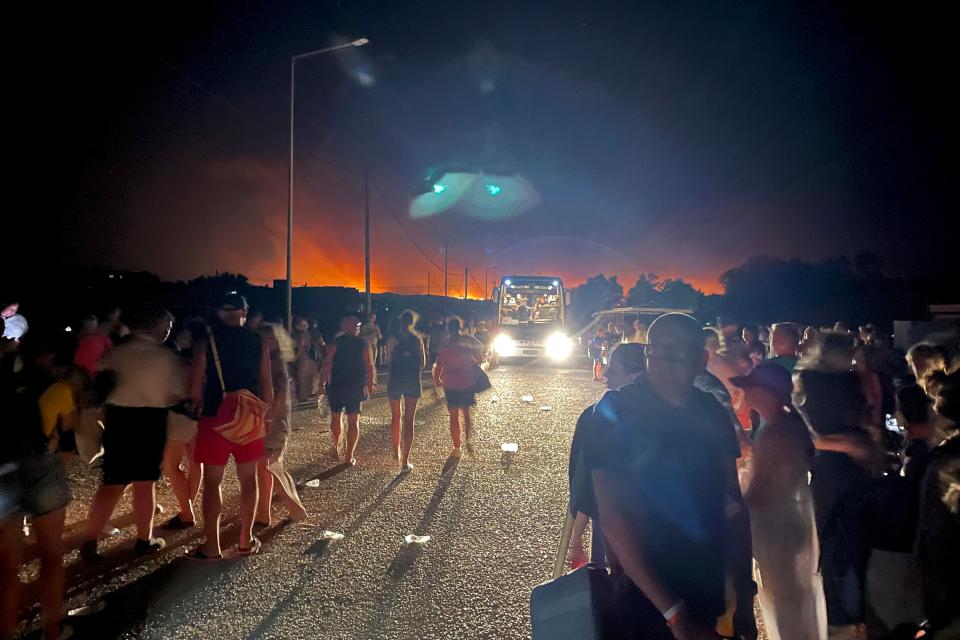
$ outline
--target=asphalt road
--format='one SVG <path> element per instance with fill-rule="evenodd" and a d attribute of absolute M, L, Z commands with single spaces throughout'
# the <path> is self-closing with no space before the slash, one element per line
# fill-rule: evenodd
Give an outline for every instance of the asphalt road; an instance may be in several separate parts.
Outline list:
<path fill-rule="evenodd" d="M 200 535 L 196 532 L 168 536 L 168 550 L 148 559 L 134 559 L 129 551 L 133 534 L 126 500 L 116 520 L 124 534 L 100 543 L 105 560 L 94 567 L 78 564 L 76 551 L 67 556 L 71 608 L 101 599 L 107 603 L 104 613 L 72 622 L 80 638 L 275 638 L 386 639 L 529 638 L 529 598 L 531 588 L 549 577 L 566 504 L 566 461 L 575 421 L 583 407 L 597 399 L 604 388 L 586 370 L 518 367 L 502 367 L 490 373 L 495 389 L 481 396 L 476 414 L 477 456 L 451 460 L 446 406 L 426 390 L 416 421 L 417 434 L 411 457 L 415 470 L 401 477 L 390 454 L 389 411 L 385 399 L 375 399 L 366 405 L 356 468 L 341 468 L 331 456 L 327 421 L 314 410 L 296 412 L 286 463 L 301 487 L 301 495 L 311 517 L 305 524 L 278 524 L 260 534 L 264 549 L 257 556 L 204 566 L 182 558 Z M 68 532 L 76 532 L 96 485 L 97 471 L 74 464 L 71 469 L 75 500 L 68 517 Z M 236 514 L 236 487 L 232 475 L 227 477 L 225 514 Z M 425 545 L 404 545 L 406 533 L 432 537 Z M 161 502 L 171 508 L 174 502 L 165 481 L 160 484 Z M 225 544 L 236 544 L 235 517 L 225 537 Z M 517 454 L 501 453 L 503 442 L 518 443 Z M 323 539 L 325 529 L 344 534 L 341 541 Z M 275 504 L 275 519 L 282 519 L 283 507 Z M 307 481 L 319 479 L 319 487 L 306 486 Z M 529 392 L 534 402 L 520 400 Z"/>

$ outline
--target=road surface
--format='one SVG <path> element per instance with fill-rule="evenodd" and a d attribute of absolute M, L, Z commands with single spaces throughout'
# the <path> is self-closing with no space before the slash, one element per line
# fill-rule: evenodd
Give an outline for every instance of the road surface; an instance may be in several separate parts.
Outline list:
<path fill-rule="evenodd" d="M 96 567 L 79 566 L 75 550 L 67 556 L 71 608 L 102 598 L 107 604 L 104 613 L 72 622 L 80 638 L 227 638 L 424 639 L 529 638 L 529 598 L 531 588 L 549 577 L 566 504 L 566 463 L 574 424 L 583 407 L 597 399 L 604 388 L 586 370 L 519 367 L 502 367 L 490 373 L 495 389 L 481 396 L 477 410 L 477 456 L 449 461 L 450 442 L 446 407 L 427 390 L 418 413 L 411 474 L 400 477 L 390 453 L 389 410 L 384 398 L 366 404 L 356 468 L 339 468 L 331 455 L 327 422 L 315 411 L 296 412 L 287 460 L 311 517 L 306 524 L 279 524 L 259 534 L 264 548 L 258 556 L 211 565 L 193 563 L 182 556 L 200 536 L 197 532 L 168 535 L 168 550 L 145 560 L 132 558 L 129 549 L 133 535 L 127 499 L 118 512 L 123 535 L 101 543 L 105 561 Z M 73 534 L 85 516 L 97 477 L 96 471 L 73 464 L 71 471 L 75 500 L 68 515 L 68 533 Z M 236 513 L 236 485 L 231 474 L 225 486 L 226 515 Z M 170 510 L 175 505 L 166 482 L 161 482 L 160 501 Z M 425 545 L 403 545 L 407 533 L 432 537 Z M 233 517 L 224 544 L 236 544 L 236 521 Z M 325 530 L 343 533 L 343 540 L 330 542 L 321 536 Z M 504 441 L 519 444 L 515 455 L 500 452 Z M 307 481 L 319 479 L 319 487 L 306 486 Z M 282 506 L 275 505 L 275 515 L 283 517 Z M 534 402 L 520 400 L 529 392 Z"/>

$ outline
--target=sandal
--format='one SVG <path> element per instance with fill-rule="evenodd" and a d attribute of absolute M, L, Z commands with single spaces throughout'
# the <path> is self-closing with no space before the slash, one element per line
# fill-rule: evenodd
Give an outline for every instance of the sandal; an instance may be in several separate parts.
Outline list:
<path fill-rule="evenodd" d="M 198 546 L 192 551 L 187 553 L 186 556 L 189 559 L 201 562 L 206 562 L 210 563 L 222 561 L 224 556 L 220 555 L 213 556 L 206 554 L 203 550 L 203 548 Z"/>
<path fill-rule="evenodd" d="M 245 549 L 242 547 L 238 546 L 236 551 L 237 555 L 244 556 L 254 555 L 254 554 L 258 553 L 262 546 L 261 541 L 255 537 L 251 537 L 250 543 L 250 547 Z"/>

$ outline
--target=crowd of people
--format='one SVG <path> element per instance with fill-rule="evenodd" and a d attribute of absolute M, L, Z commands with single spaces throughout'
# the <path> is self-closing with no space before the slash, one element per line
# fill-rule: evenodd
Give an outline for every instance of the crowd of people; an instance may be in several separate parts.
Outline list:
<path fill-rule="evenodd" d="M 9 420 L 0 466 L 0 638 L 12 638 L 20 615 L 19 575 L 23 528 L 28 525 L 38 548 L 43 638 L 69 638 L 73 631 L 63 623 L 65 579 L 62 538 L 71 493 L 65 462 L 74 457 L 100 465 L 102 481 L 91 503 L 78 548 L 82 562 L 98 562 L 98 545 L 122 496 L 131 490 L 136 537 L 134 555 L 154 554 L 167 546 L 161 533 L 203 526 L 204 542 L 186 554 L 194 561 L 209 562 L 257 553 L 262 545 L 255 532 L 274 523 L 273 501 L 276 496 L 293 522 L 309 517 L 284 462 L 294 398 L 326 403 L 331 417 L 332 453 L 340 465 L 355 466 L 362 404 L 375 392 L 378 360 L 389 363 L 388 397 L 392 413 L 392 443 L 400 473 L 410 472 L 416 408 L 422 391 L 421 374 L 429 367 L 430 339 L 417 330 L 419 315 L 404 310 L 385 341 L 373 313 L 363 321 L 347 314 L 329 344 L 304 320 L 297 319 L 290 335 L 279 322 L 268 322 L 235 292 L 220 299 L 212 318 L 177 321 L 167 310 L 146 303 L 84 319 L 75 343 L 65 344 L 62 336 L 32 330 L 16 305 L 4 307 L 0 399 Z M 460 318 L 451 317 L 436 336 L 434 377 L 445 390 L 451 422 L 452 456 L 460 456 L 462 440 L 472 450 L 472 409 L 487 377 L 480 368 L 485 349 Z M 221 546 L 222 482 L 231 457 L 239 484 L 240 543 L 228 551 Z M 178 504 L 177 512 L 163 523 L 157 523 L 156 484 L 166 474 Z M 344 437 L 341 420 L 345 412 L 347 425 Z"/>
<path fill-rule="evenodd" d="M 606 341 L 611 332 L 599 329 L 589 344 L 596 378 L 605 375 L 610 391 L 584 412 L 577 424 L 570 459 L 571 514 L 576 516 L 569 560 L 573 568 L 591 562 L 610 568 L 609 580 L 618 586 L 612 637 L 675 638 L 758 637 L 753 605 L 756 593 L 766 637 L 774 639 L 960 638 L 960 356 L 956 336 L 919 344 L 899 356 L 872 324 L 850 333 L 842 324 L 819 328 L 785 322 L 766 327 L 741 327 L 728 323 L 705 328 L 691 316 L 675 313 L 659 317 L 646 331 L 646 344 Z M 593 545 L 588 555 L 582 540 L 591 520 Z"/>
<path fill-rule="evenodd" d="M 588 344 L 595 377 L 610 389 L 577 421 L 570 458 L 570 502 L 575 521 L 569 563 L 605 566 L 620 608 L 608 637 L 678 638 L 757 637 L 756 601 L 770 639 L 960 637 L 960 354 L 956 340 L 921 342 L 902 355 L 891 349 L 878 328 L 813 327 L 784 322 L 765 327 L 701 324 L 690 316 L 673 312 L 647 326 L 638 322 L 626 338 L 615 326 L 599 328 Z M 146 303 L 84 319 L 75 344 L 64 350 L 62 338 L 31 330 L 15 304 L 4 308 L 0 400 L 11 422 L 0 458 L 0 638 L 12 637 L 19 616 L 19 566 L 25 517 L 37 543 L 44 638 L 69 638 L 71 630 L 63 624 L 64 571 L 62 541 L 70 488 L 64 460 L 72 456 L 99 463 L 103 478 L 89 508 L 79 550 L 84 562 L 98 561 L 98 545 L 123 494 L 132 492 L 135 554 L 152 554 L 166 547 L 162 532 L 203 527 L 204 541 L 187 555 L 197 562 L 258 553 L 257 527 L 272 524 L 275 497 L 293 521 L 309 516 L 284 461 L 294 400 L 322 401 L 330 412 L 331 454 L 340 465 L 355 466 L 362 405 L 377 390 L 378 362 L 389 372 L 386 392 L 391 412 L 391 451 L 400 473 L 410 473 L 415 417 L 427 370 L 444 392 L 450 420 L 451 458 L 473 450 L 475 397 L 491 385 L 481 366 L 485 356 L 485 327 L 454 317 L 424 325 L 416 311 L 403 311 L 384 336 L 373 316 L 346 315 L 329 343 L 305 319 L 294 322 L 292 334 L 248 308 L 245 298 L 232 292 L 219 301 L 211 319 L 176 320 L 167 310 Z M 239 484 L 240 543 L 230 550 L 221 546 L 222 482 L 231 457 Z M 156 483 L 165 474 L 177 499 L 177 513 L 157 523 Z M 590 551 L 584 549 L 588 526 L 592 527 Z"/>

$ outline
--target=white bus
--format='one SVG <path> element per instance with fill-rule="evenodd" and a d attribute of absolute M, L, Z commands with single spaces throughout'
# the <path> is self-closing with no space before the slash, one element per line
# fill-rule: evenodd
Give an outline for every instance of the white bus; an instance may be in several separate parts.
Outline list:
<path fill-rule="evenodd" d="M 546 357 L 555 362 L 567 361 L 573 353 L 575 343 L 566 331 L 567 309 L 569 294 L 559 277 L 533 276 L 505 276 L 494 292 L 494 301 L 497 306 L 497 330 L 492 340 L 491 349 L 495 358 L 536 359 Z"/>

